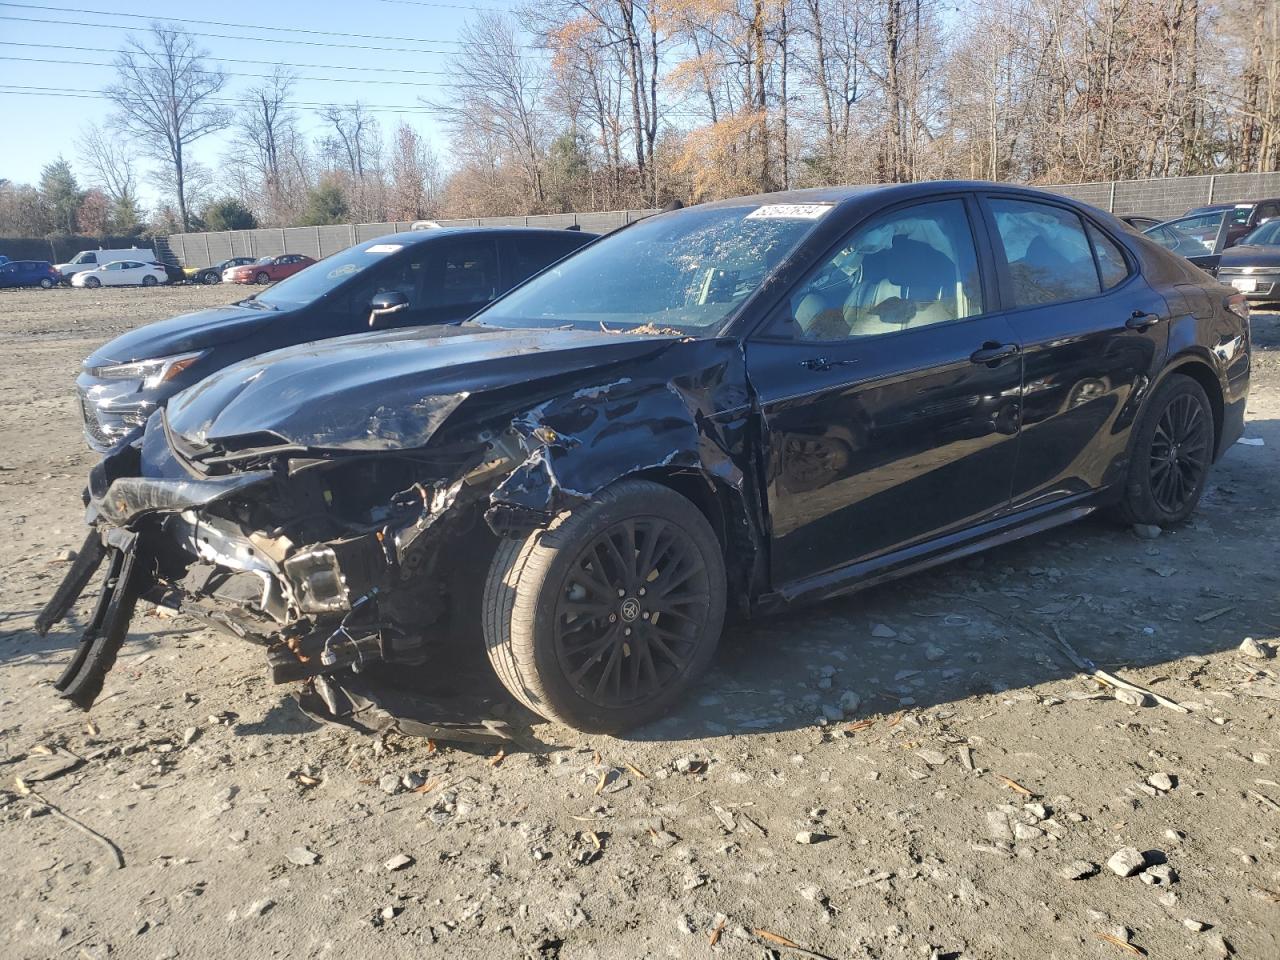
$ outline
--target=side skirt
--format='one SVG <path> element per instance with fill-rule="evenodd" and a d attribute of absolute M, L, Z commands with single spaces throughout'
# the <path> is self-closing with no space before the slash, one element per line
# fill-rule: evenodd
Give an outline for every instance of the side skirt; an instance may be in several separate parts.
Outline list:
<path fill-rule="evenodd" d="M 1075 521 L 1093 512 L 1114 498 L 1109 490 L 1084 493 L 1040 507 L 1008 516 L 928 542 L 791 583 L 758 599 L 755 612 L 766 613 L 795 604 L 814 602 L 855 592 L 902 577 Z"/>

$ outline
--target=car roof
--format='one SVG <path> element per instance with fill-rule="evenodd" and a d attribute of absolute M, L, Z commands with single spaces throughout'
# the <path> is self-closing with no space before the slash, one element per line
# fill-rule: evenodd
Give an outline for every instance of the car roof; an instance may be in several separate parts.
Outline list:
<path fill-rule="evenodd" d="M 1048 190 L 1014 184 L 972 180 L 935 180 L 907 183 L 835 186 L 788 190 L 719 200 L 697 205 L 698 209 L 708 209 L 773 204 L 829 203 L 838 205 L 850 201 L 861 201 L 874 197 L 878 200 L 890 202 L 897 199 L 908 199 L 927 196 L 938 193 L 980 191 L 1025 195 L 1029 199 L 1039 198 L 1084 205 L 1070 197 Z"/>
<path fill-rule="evenodd" d="M 475 235 L 490 235 L 532 237 L 545 236 L 549 233 L 580 236 L 586 239 L 593 239 L 598 235 L 592 232 L 550 227 L 496 226 L 482 227 L 458 226 L 460 227 L 435 227 L 418 230 L 405 231 L 372 238 L 378 242 L 393 242 L 405 245 L 410 245 L 425 242 L 444 237 L 454 238 Z"/>

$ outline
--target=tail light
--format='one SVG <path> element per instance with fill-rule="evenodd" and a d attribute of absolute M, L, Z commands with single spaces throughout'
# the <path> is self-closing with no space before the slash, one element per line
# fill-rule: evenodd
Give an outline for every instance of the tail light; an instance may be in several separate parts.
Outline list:
<path fill-rule="evenodd" d="M 1246 297 L 1240 293 L 1236 293 L 1229 296 L 1226 301 L 1227 308 L 1245 322 L 1249 321 L 1250 313 Z"/>

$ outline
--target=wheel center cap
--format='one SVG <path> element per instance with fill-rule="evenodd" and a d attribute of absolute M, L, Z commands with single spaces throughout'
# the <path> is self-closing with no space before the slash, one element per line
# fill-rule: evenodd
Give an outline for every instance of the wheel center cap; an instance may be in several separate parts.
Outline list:
<path fill-rule="evenodd" d="M 623 621 L 629 623 L 635 621 L 641 614 L 640 602 L 635 597 L 628 597 L 620 604 L 620 614 Z"/>

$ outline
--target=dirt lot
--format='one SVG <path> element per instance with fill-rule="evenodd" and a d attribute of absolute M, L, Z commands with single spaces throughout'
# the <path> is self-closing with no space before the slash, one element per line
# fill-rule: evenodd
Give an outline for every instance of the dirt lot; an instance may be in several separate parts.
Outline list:
<path fill-rule="evenodd" d="M 79 490 L 92 459 L 81 443 L 71 379 L 90 348 L 129 326 L 243 294 L 220 287 L 145 291 L 58 291 L 0 294 L 0 529 L 5 533 L 0 599 L 0 863 L 0 955 L 7 957 L 760 957 L 775 949 L 785 956 L 875 957 L 1070 958 L 1280 956 L 1280 691 L 1277 662 L 1238 651 L 1247 636 L 1273 655 L 1280 621 L 1280 314 L 1258 314 L 1249 436 L 1266 445 L 1234 445 L 1217 469 L 1195 522 L 1151 541 L 1094 519 L 884 588 L 727 632 L 715 669 L 692 700 L 667 720 L 628 739 L 589 737 L 543 723 L 533 729 L 544 751 L 465 749 L 392 735 L 382 740 L 311 720 L 267 680 L 261 651 L 179 620 L 141 619 L 91 719 L 66 706 L 51 689 L 75 639 L 74 622 L 41 640 L 30 631 L 34 615 L 67 568 L 58 558 L 82 540 Z M 1082 655 L 1186 708 L 1126 703 L 1079 675 L 1051 638 L 1055 629 Z M 1122 879 L 1107 863 L 1122 848 L 1136 848 L 1155 869 Z M 47 775 L 74 758 L 85 762 L 20 796 L 14 777 Z M 116 869 L 113 852 L 76 823 L 110 839 L 125 862 Z"/>

